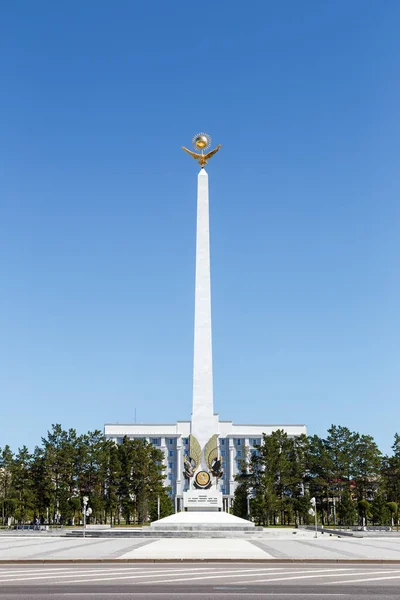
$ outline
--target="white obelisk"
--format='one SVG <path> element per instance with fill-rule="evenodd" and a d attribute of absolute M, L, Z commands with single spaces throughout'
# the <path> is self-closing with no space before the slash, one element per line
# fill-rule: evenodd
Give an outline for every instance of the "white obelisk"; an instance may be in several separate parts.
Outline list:
<path fill-rule="evenodd" d="M 211 301 L 210 270 L 209 210 L 208 174 L 203 167 L 198 175 L 197 214 L 196 259 L 195 304 L 194 350 L 193 400 L 192 413 L 191 432 L 196 437 L 202 449 L 215 432 L 216 420 L 213 407 L 213 381 L 212 348 Z"/>

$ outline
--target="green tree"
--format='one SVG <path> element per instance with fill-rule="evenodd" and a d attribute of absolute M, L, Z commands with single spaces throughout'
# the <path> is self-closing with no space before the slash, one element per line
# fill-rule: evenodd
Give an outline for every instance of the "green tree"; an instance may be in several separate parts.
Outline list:
<path fill-rule="evenodd" d="M 105 517 L 106 505 L 106 499 L 105 480 L 107 472 L 107 444 L 101 431 L 95 430 L 80 437 L 78 445 L 78 453 L 77 461 L 79 465 L 79 472 L 77 485 L 81 499 L 85 496 L 89 497 L 89 505 L 93 512 L 88 521 L 103 522 Z"/>
<path fill-rule="evenodd" d="M 174 513 L 174 507 L 171 499 L 168 493 L 168 489 L 164 488 L 161 493 L 158 494 L 156 498 L 154 494 L 150 501 L 150 521 L 154 521 L 158 519 L 158 497 L 160 500 L 160 517 L 161 519 L 170 515 Z"/>
<path fill-rule="evenodd" d="M 109 515 L 111 523 L 115 525 L 117 519 L 119 514 L 119 503 L 118 488 L 121 475 L 121 466 L 118 453 L 118 448 L 114 441 L 108 440 L 105 444 L 104 482 L 105 508 L 105 518 L 106 522 Z"/>
<path fill-rule="evenodd" d="M 352 477 L 355 482 L 356 488 L 357 498 L 362 500 L 368 497 L 372 497 L 379 487 L 379 480 L 378 478 L 381 466 L 381 453 L 377 445 L 371 436 L 367 435 L 361 435 L 357 433 L 353 438 L 354 445 L 352 449 Z"/>
<path fill-rule="evenodd" d="M 4 449 L 0 449 L 0 495 L 2 506 L 2 524 L 5 525 L 8 517 L 11 516 L 12 510 L 11 506 L 12 504 L 12 486 L 13 454 L 9 446 L 7 444 Z"/>
<path fill-rule="evenodd" d="M 242 472 L 237 479 L 240 485 L 245 483 L 252 497 L 250 504 L 252 517 L 259 523 L 265 524 L 288 523 L 294 518 L 298 522 L 300 518 L 304 519 L 305 504 L 302 499 L 306 494 L 304 483 L 308 461 L 308 441 L 305 435 L 295 439 L 291 438 L 282 430 L 278 430 L 269 435 L 264 435 L 262 443 L 255 454 L 251 457 L 246 472 Z M 238 511 L 243 509 L 239 503 L 239 494 L 242 494 L 242 506 L 244 494 L 243 488 L 238 491 Z"/>
<path fill-rule="evenodd" d="M 393 528 L 394 525 L 396 521 L 398 526 L 398 504 L 395 502 L 388 502 L 387 505 L 388 510 L 390 514 L 390 523 Z"/>
<path fill-rule="evenodd" d="M 50 505 L 50 501 L 52 494 L 52 487 L 51 480 L 47 473 L 45 453 L 42 448 L 36 447 L 33 454 L 29 474 L 32 486 L 34 514 L 34 516 L 44 520 Z"/>
<path fill-rule="evenodd" d="M 76 455 L 77 439 L 76 432 L 73 428 L 68 431 L 63 430 L 60 424 L 53 424 L 51 430 L 47 432 L 47 438 L 42 438 L 43 450 L 43 457 L 45 473 L 43 480 L 43 485 L 45 485 L 47 490 L 49 514 L 50 521 L 54 523 L 66 523 L 72 515 L 71 505 L 70 500 L 74 495 L 76 491 L 77 480 L 76 465 Z"/>
<path fill-rule="evenodd" d="M 126 436 L 119 447 L 120 473 L 120 483 L 118 487 L 118 492 L 122 513 L 126 522 L 130 523 L 132 519 L 140 523 L 146 522 L 150 515 L 150 504 L 158 495 L 162 496 L 166 492 L 163 483 L 165 479 L 162 451 L 144 440 L 129 440 Z"/>
<path fill-rule="evenodd" d="M 341 499 L 338 505 L 337 512 L 338 510 L 339 523 L 344 526 L 350 526 L 354 525 L 357 515 L 357 511 L 354 503 L 348 490 L 345 490 L 342 495 Z"/>
<path fill-rule="evenodd" d="M 19 448 L 12 466 L 12 483 L 15 496 L 15 506 L 14 515 L 18 523 L 24 524 L 33 520 L 34 497 L 32 489 L 32 481 L 30 475 L 30 468 L 32 460 L 32 456 L 29 452 L 27 446 Z"/>
<path fill-rule="evenodd" d="M 392 448 L 393 452 L 392 456 L 385 456 L 382 461 L 381 471 L 382 483 L 384 489 L 388 500 L 400 503 L 400 437 L 396 432 Z"/>
<path fill-rule="evenodd" d="M 330 524 L 331 508 L 333 501 L 333 497 L 341 496 L 341 491 L 338 493 L 337 479 L 335 479 L 334 460 L 330 445 L 328 441 L 316 435 L 308 438 L 308 461 L 305 480 L 310 496 L 316 498 L 318 509 L 322 524 Z M 339 486 L 340 491 L 342 486 Z"/>
<path fill-rule="evenodd" d="M 357 502 L 358 511 L 360 519 L 360 524 L 363 525 L 367 525 L 368 523 L 368 517 L 370 516 L 371 512 L 371 506 L 370 504 L 367 500 L 363 499 Z"/>
<path fill-rule="evenodd" d="M 328 431 L 328 435 L 326 439 L 326 447 L 332 462 L 332 482 L 335 484 L 340 497 L 345 490 L 350 490 L 353 467 L 356 435 L 346 427 L 332 425 Z"/>
<path fill-rule="evenodd" d="M 248 448 L 244 448 L 244 457 L 239 464 L 239 473 L 234 477 L 238 484 L 235 489 L 232 507 L 232 514 L 240 518 L 249 519 L 249 508 L 250 502 L 249 498 L 251 493 L 249 467 L 250 456 Z"/>
<path fill-rule="evenodd" d="M 373 524 L 374 525 L 385 525 L 389 524 L 390 520 L 390 512 L 386 501 L 384 497 L 381 493 L 377 493 L 373 499 L 370 508 L 370 512 Z"/>

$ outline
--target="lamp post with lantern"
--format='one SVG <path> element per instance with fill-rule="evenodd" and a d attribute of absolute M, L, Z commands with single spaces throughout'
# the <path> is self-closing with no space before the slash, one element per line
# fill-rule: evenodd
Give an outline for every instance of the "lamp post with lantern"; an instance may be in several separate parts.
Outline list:
<path fill-rule="evenodd" d="M 317 514 L 316 503 L 316 499 L 317 498 L 313 497 L 311 499 L 312 508 L 313 507 L 310 512 L 312 511 L 314 513 L 315 521 L 315 532 L 314 537 L 317 538 Z"/>
<path fill-rule="evenodd" d="M 92 513 L 92 509 L 87 507 L 89 499 L 86 495 L 83 498 L 83 536 L 85 539 L 86 525 L 86 517 L 91 515 Z"/>

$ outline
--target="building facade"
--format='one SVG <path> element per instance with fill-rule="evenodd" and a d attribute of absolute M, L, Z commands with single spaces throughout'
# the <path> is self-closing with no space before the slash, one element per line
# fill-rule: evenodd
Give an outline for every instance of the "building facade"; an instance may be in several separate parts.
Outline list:
<path fill-rule="evenodd" d="M 179 421 L 175 424 L 105 424 L 105 437 L 121 444 L 125 435 L 130 439 L 144 439 L 163 451 L 166 478 L 165 485 L 171 488 L 171 496 L 174 501 L 176 510 L 180 510 L 182 506 L 183 492 L 189 490 L 190 482 L 184 476 L 183 458 L 189 454 L 189 436 L 191 432 L 191 421 Z M 290 436 L 297 436 L 307 433 L 305 425 L 236 425 L 229 421 L 220 421 L 215 414 L 217 424 L 218 446 L 219 455 L 222 460 L 223 474 L 217 483 L 217 489 L 222 493 L 224 509 L 229 510 L 233 499 L 236 483 L 234 478 L 239 470 L 240 461 L 244 455 L 245 448 L 251 452 L 257 452 L 256 446 L 260 445 L 264 433 L 268 435 L 278 429 L 282 429 Z"/>

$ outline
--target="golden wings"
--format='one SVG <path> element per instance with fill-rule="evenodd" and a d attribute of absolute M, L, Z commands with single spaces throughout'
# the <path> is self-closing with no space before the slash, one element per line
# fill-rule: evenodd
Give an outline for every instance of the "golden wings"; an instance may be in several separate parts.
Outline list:
<path fill-rule="evenodd" d="M 221 147 L 221 144 L 220 144 L 213 150 L 206 154 L 199 154 L 192 151 L 182 146 L 182 149 L 199 162 L 201 168 L 204 168 L 205 164 L 207 164 L 207 162 L 212 156 L 218 152 Z"/>

